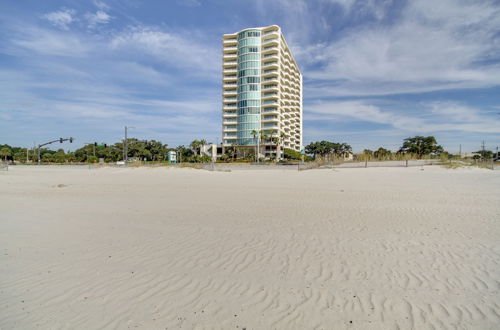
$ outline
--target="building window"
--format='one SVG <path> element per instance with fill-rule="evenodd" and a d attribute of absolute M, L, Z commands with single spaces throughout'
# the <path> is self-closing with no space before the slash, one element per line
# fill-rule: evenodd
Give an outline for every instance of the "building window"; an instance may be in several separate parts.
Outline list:
<path fill-rule="evenodd" d="M 239 40 L 250 37 L 260 37 L 261 35 L 260 30 L 248 30 L 246 31 L 240 32 L 238 35 L 238 40 Z"/>

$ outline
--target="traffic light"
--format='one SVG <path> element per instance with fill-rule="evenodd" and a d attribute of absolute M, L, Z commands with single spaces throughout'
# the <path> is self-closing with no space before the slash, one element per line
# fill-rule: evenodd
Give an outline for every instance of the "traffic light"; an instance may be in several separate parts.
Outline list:
<path fill-rule="evenodd" d="M 94 142 L 94 146 L 97 147 L 97 142 Z"/>
<path fill-rule="evenodd" d="M 107 144 L 105 142 L 104 147 L 107 148 Z"/>
<path fill-rule="evenodd" d="M 61 143 L 63 143 L 63 138 L 60 138 L 59 141 Z"/>
<path fill-rule="evenodd" d="M 73 138 L 71 136 L 69 139 L 70 144 L 71 143 L 73 142 Z"/>

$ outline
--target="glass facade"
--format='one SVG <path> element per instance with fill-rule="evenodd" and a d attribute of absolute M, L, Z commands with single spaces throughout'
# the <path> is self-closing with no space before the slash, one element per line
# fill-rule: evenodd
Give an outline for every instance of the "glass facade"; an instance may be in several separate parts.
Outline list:
<path fill-rule="evenodd" d="M 237 84 L 238 92 L 237 98 L 238 102 L 237 133 L 237 143 L 240 145 L 252 145 L 256 143 L 254 131 L 259 131 L 261 126 L 260 119 L 261 92 L 260 91 L 260 61 L 261 39 L 259 30 L 247 30 L 238 34 L 238 80 Z"/>

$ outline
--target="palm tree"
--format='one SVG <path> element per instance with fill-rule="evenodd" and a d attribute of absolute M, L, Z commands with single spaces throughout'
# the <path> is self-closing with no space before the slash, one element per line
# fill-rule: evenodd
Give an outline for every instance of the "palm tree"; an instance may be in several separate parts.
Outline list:
<path fill-rule="evenodd" d="M 237 144 L 236 143 L 232 143 L 231 145 L 231 149 L 233 161 L 236 157 L 237 147 Z"/>
<path fill-rule="evenodd" d="M 346 143 L 341 143 L 340 146 L 340 151 L 343 158 L 347 157 L 350 152 L 352 151 L 352 147 Z"/>
<path fill-rule="evenodd" d="M 7 162 L 7 157 L 11 155 L 11 149 L 7 147 L 2 147 L 4 148 L 0 149 L 0 155 L 3 156 L 4 156 L 4 161 Z"/>
<path fill-rule="evenodd" d="M 199 142 L 200 146 L 199 153 L 200 151 L 200 157 L 201 155 L 202 146 L 203 146 L 207 144 L 207 141 L 205 139 L 201 139 Z"/>
<path fill-rule="evenodd" d="M 206 140 L 202 139 L 203 140 L 195 140 L 191 142 L 190 146 L 195 154 L 199 154 L 201 157 L 201 147 L 207 143 Z"/>
<path fill-rule="evenodd" d="M 278 143 L 277 150 L 279 150 L 279 154 L 277 151 L 277 157 L 281 157 L 281 146 L 283 146 L 285 138 L 286 138 L 286 134 L 283 132 L 281 132 L 278 137 Z"/>
<path fill-rule="evenodd" d="M 259 133 L 255 130 L 252 130 L 251 134 L 252 134 L 254 139 L 255 145 L 255 150 L 256 160 L 258 163 L 258 140 L 257 138 Z"/>
<path fill-rule="evenodd" d="M 259 147 L 260 149 L 260 143 L 266 144 L 268 141 L 269 137 L 264 131 L 260 131 L 260 136 Z M 264 153 L 265 155 L 265 152 Z"/>

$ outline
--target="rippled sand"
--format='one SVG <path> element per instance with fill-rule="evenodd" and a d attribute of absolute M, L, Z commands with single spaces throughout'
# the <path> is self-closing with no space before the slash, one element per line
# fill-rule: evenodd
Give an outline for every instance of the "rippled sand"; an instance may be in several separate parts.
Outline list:
<path fill-rule="evenodd" d="M 133 169 L 13 168 L 0 174 L 0 329 L 13 329 L 282 329 L 498 329 L 500 319 L 500 171 L 473 169 L 449 170 L 430 165 L 424 168 L 381 168 L 297 171 L 275 170 L 216 172 L 188 169 Z"/>

